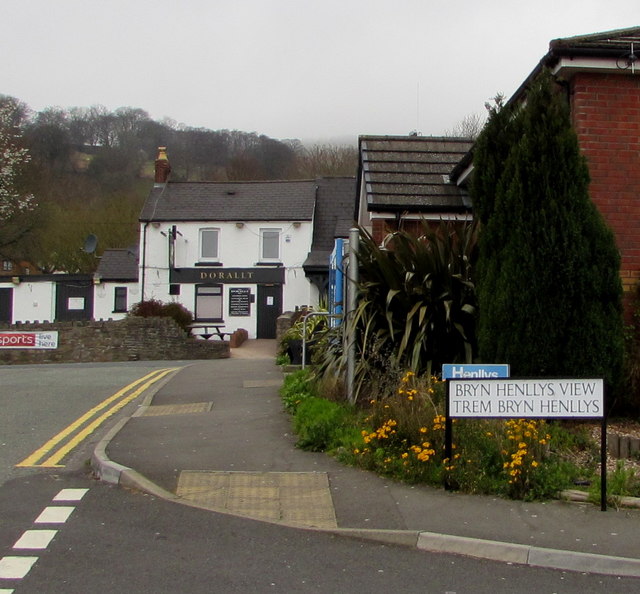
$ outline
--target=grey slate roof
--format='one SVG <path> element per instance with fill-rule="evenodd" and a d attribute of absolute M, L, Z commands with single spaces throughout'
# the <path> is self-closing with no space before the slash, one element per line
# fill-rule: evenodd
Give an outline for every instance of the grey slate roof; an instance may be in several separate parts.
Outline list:
<path fill-rule="evenodd" d="M 461 138 L 406 136 L 361 136 L 359 140 L 360 165 L 367 198 L 367 206 L 370 211 L 398 211 L 417 212 L 440 211 L 464 211 L 469 209 L 470 203 L 467 192 L 449 181 L 449 177 L 454 167 L 472 146 L 472 140 Z"/>
<path fill-rule="evenodd" d="M 595 52 L 603 54 L 611 53 L 621 55 L 630 53 L 631 43 L 634 43 L 634 50 L 640 49 L 640 27 L 628 28 L 571 37 L 555 39 L 550 42 L 550 50 L 561 53 L 565 50 L 573 50 L 574 53 L 583 50 L 588 55 L 593 55 Z"/>
<path fill-rule="evenodd" d="M 334 240 L 339 237 L 348 238 L 349 230 L 354 224 L 355 220 L 356 190 L 356 177 L 332 177 L 316 179 L 318 189 L 314 221 L 313 238 L 311 251 L 303 265 L 305 270 L 328 270 L 330 256 L 334 246 Z"/>
<path fill-rule="evenodd" d="M 96 273 L 103 281 L 138 281 L 138 246 L 127 249 L 109 249 L 105 250 L 100 260 Z"/>
<path fill-rule="evenodd" d="M 172 182 L 153 188 L 144 204 L 140 217 L 140 221 L 240 221 L 263 220 L 267 221 L 296 220 L 312 220 L 316 189 L 316 180 L 297 181 L 225 182 Z"/>

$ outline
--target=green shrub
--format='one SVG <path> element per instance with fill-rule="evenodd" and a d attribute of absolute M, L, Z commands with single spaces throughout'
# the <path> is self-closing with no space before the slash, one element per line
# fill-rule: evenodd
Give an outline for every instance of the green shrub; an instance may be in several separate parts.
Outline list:
<path fill-rule="evenodd" d="M 311 379 L 309 370 L 305 369 L 301 369 L 285 376 L 283 385 L 280 389 L 280 394 L 286 411 L 293 414 L 297 409 L 301 402 L 314 395 L 315 395 L 315 387 Z"/>
<path fill-rule="evenodd" d="M 479 240 L 479 257 L 474 272 L 477 284 L 479 357 L 485 361 L 510 363 L 512 375 L 535 376 L 604 377 L 609 386 L 614 387 L 619 381 L 623 356 L 622 287 L 619 273 L 620 257 L 613 233 L 589 197 L 589 169 L 571 122 L 568 101 L 546 69 L 528 88 L 526 99 L 502 114 L 500 109 L 494 110 L 478 141 L 474 157 L 473 204 L 478 206 L 483 225 Z"/>
<path fill-rule="evenodd" d="M 358 257 L 360 275 L 358 305 L 352 316 L 338 330 L 327 332 L 327 346 L 320 349 L 317 359 L 319 373 L 332 375 L 343 374 L 346 367 L 346 356 L 339 333 L 346 330 L 350 336 L 357 336 L 356 344 L 355 391 L 358 399 L 370 399 L 370 384 L 387 375 L 389 370 L 398 375 L 409 369 L 419 374 L 438 374 L 443 363 L 472 362 L 476 349 L 475 328 L 476 306 L 475 289 L 471 273 L 476 251 L 477 228 L 474 224 L 441 222 L 435 229 L 424 222 L 420 236 L 399 230 L 388 236 L 385 246 L 381 247 L 366 230 L 362 229 Z"/>
<path fill-rule="evenodd" d="M 608 502 L 613 505 L 618 506 L 620 497 L 640 497 L 640 477 L 635 473 L 634 469 L 625 467 L 624 461 L 618 459 L 615 470 L 607 473 L 607 486 L 606 493 Z M 601 478 L 599 474 L 592 483 L 589 489 L 589 501 L 596 503 L 600 503 L 601 491 Z"/>
<path fill-rule="evenodd" d="M 140 317 L 158 317 L 163 316 L 163 311 L 164 305 L 160 300 L 150 299 L 151 300 L 142 301 L 132 306 L 128 315 Z"/>
<path fill-rule="evenodd" d="M 353 416 L 345 406 L 317 397 L 309 397 L 298 404 L 294 420 L 294 429 L 299 438 L 296 445 L 302 449 L 313 451 L 322 451 L 336 447 L 340 444 L 340 438 L 344 436 L 344 429 L 349 426 L 348 421 L 352 420 Z"/>
<path fill-rule="evenodd" d="M 157 300 L 152 299 L 136 303 L 129 312 L 129 316 L 148 317 L 169 317 L 175 320 L 178 325 L 188 334 L 190 325 L 193 321 L 193 314 L 179 303 L 163 303 Z"/>
<path fill-rule="evenodd" d="M 593 443 L 586 425 L 523 419 L 453 419 L 453 452 L 451 460 L 444 458 L 444 382 L 435 377 L 418 376 L 410 371 L 396 379 L 396 386 L 387 397 L 371 400 L 359 409 L 316 396 L 318 381 L 308 370 L 301 370 L 286 377 L 281 393 L 285 406 L 294 416 L 293 423 L 300 448 L 313 451 L 326 451 L 345 463 L 405 482 L 443 486 L 445 477 L 450 485 L 464 492 L 491 494 L 526 500 L 542 500 L 556 497 L 560 491 L 572 487 L 577 479 L 593 480 L 597 459 L 597 445 Z M 640 481 L 631 471 L 619 470 L 612 478 L 609 489 L 619 495 L 640 493 Z"/>

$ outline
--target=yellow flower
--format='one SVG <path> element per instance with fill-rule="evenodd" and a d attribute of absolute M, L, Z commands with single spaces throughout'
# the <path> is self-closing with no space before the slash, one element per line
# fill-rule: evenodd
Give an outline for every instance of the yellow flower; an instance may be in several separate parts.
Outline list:
<path fill-rule="evenodd" d="M 406 459 L 408 457 L 408 453 L 405 452 L 401 455 L 402 459 Z"/>
<path fill-rule="evenodd" d="M 423 434 L 426 433 L 427 433 L 428 429 L 425 427 L 420 427 L 419 432 Z"/>

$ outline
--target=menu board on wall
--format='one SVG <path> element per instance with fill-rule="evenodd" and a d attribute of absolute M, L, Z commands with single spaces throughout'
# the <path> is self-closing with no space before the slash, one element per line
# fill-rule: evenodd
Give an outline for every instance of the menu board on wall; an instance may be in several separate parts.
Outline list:
<path fill-rule="evenodd" d="M 229 316 L 250 316 L 251 291 L 250 288 L 231 288 L 229 291 Z"/>

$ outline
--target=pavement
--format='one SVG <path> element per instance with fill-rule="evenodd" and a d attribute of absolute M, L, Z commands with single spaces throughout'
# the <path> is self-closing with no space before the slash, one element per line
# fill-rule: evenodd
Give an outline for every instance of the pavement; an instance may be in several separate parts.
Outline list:
<path fill-rule="evenodd" d="M 524 565 L 601 574 L 640 577 L 640 510 L 623 508 L 602 512 L 598 506 L 584 502 L 553 501 L 531 503 L 445 491 L 437 488 L 401 484 L 360 469 L 344 466 L 326 454 L 297 450 L 290 418 L 283 410 L 278 391 L 284 375 L 275 364 L 275 340 L 249 340 L 233 351 L 229 359 L 189 362 L 155 385 L 132 416 L 118 422 L 96 447 L 91 464 L 100 479 L 182 504 L 308 530 L 321 530 L 356 538 Z"/>

